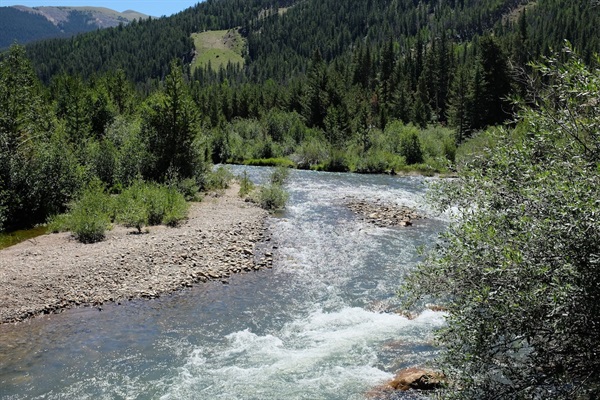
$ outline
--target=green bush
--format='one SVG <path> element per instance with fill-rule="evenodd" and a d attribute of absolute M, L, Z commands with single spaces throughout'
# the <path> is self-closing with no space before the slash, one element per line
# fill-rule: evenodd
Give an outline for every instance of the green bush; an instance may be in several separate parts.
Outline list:
<path fill-rule="evenodd" d="M 357 164 L 355 168 L 355 172 L 360 173 L 384 173 L 392 171 L 397 171 L 401 169 L 405 166 L 404 158 L 400 156 L 381 150 L 371 149 L 362 156 L 358 158 Z"/>
<path fill-rule="evenodd" d="M 405 157 L 407 164 L 417 164 L 423 162 L 424 158 L 421 144 L 418 133 L 413 131 L 403 132 L 404 133 L 400 138 L 400 154 Z"/>
<path fill-rule="evenodd" d="M 187 217 L 188 206 L 183 195 L 174 187 L 136 181 L 133 185 L 121 193 L 117 200 L 116 221 L 126 226 L 135 228 L 140 232 L 143 227 L 147 225 L 155 225 L 164 224 L 170 226 L 174 226 Z"/>
<path fill-rule="evenodd" d="M 112 202 L 111 198 L 106 192 L 102 183 L 98 180 L 93 180 L 84 191 L 81 197 L 72 207 L 70 211 L 70 227 L 76 239 L 83 243 L 94 243 L 103 240 L 105 236 L 105 232 L 110 226 L 112 210 Z"/>
<path fill-rule="evenodd" d="M 271 184 L 278 185 L 284 185 L 289 177 L 290 171 L 288 168 L 282 167 L 277 167 L 272 173 L 270 177 L 270 180 Z"/>
<path fill-rule="evenodd" d="M 314 134 L 312 137 L 306 138 L 296 150 L 296 152 L 293 157 L 294 161 L 296 161 L 298 168 L 305 169 L 309 169 L 315 166 L 323 163 L 327 160 L 329 152 L 328 146 L 324 137 Z"/>
<path fill-rule="evenodd" d="M 182 194 L 186 201 L 200 201 L 203 199 L 199 193 L 199 187 L 195 179 L 189 178 L 188 179 L 178 180 L 170 185 L 176 188 L 178 192 Z"/>
<path fill-rule="evenodd" d="M 114 179 L 116 175 L 118 155 L 118 151 L 114 144 L 109 139 L 104 139 L 99 141 L 91 140 L 87 142 L 85 149 L 85 164 L 91 177 L 97 177 L 104 182 L 110 187 L 115 183 Z"/>
<path fill-rule="evenodd" d="M 146 200 L 146 187 L 142 181 L 135 181 L 133 185 L 123 191 L 118 197 L 116 201 L 116 214 L 115 218 L 117 222 L 127 227 L 136 228 L 140 232 L 143 227 L 149 224 L 149 215 Z"/>
<path fill-rule="evenodd" d="M 329 157 L 324 164 L 323 167 L 324 170 L 334 172 L 347 172 L 351 170 L 349 158 L 345 151 L 338 149 L 334 149 L 330 151 Z"/>
<path fill-rule="evenodd" d="M 257 197 L 256 202 L 264 209 L 272 211 L 283 209 L 289 197 L 289 195 L 281 185 L 277 184 L 268 184 L 260 187 Z"/>
<path fill-rule="evenodd" d="M 213 171 L 210 171 L 206 173 L 203 189 L 207 191 L 214 190 L 223 190 L 229 188 L 230 183 L 234 178 L 234 176 L 230 169 L 222 166 Z"/>
<path fill-rule="evenodd" d="M 116 184 L 120 184 L 126 187 L 130 185 L 142 175 L 143 165 L 148 160 L 149 156 L 145 149 L 140 132 L 140 121 L 136 119 L 129 120 L 123 117 L 118 117 L 115 121 L 109 128 L 106 137 L 114 143 L 118 150 L 116 156 L 115 163 L 114 180 Z"/>
<path fill-rule="evenodd" d="M 600 213 L 600 116 L 597 103 L 600 84 L 600 70 L 588 68 L 566 48 L 564 62 L 550 58 L 547 65 L 534 66 L 540 82 L 535 105 L 523 104 L 515 126 L 497 130 L 495 139 L 484 136 L 475 139 L 474 157 L 459 170 L 457 179 L 438 182 L 429 195 L 442 210 L 452 209 L 453 219 L 443 236 L 425 259 L 406 279 L 401 293 L 409 303 L 416 305 L 424 299 L 446 307 L 445 327 L 438 332 L 439 352 L 438 361 L 448 378 L 449 388 L 441 396 L 454 399 L 597 399 L 600 392 L 600 359 L 597 354 L 600 347 L 600 225 L 597 220 Z"/>
<path fill-rule="evenodd" d="M 47 224 L 47 228 L 48 232 L 53 233 L 65 232 L 71 230 L 71 216 L 67 213 L 62 213 L 64 214 L 59 214 L 49 217 Z"/>
<path fill-rule="evenodd" d="M 261 207 L 267 210 L 272 211 L 283 209 L 289 197 L 288 192 L 283 187 L 284 182 L 286 181 L 290 171 L 282 167 L 280 167 L 273 171 L 269 179 L 269 183 L 260 187 L 258 191 L 253 194 L 252 200 Z"/>
<path fill-rule="evenodd" d="M 165 213 L 162 219 L 162 223 L 172 227 L 176 226 L 187 217 L 189 207 L 183 195 L 173 188 L 163 187 L 164 194 L 163 195 L 166 201 Z"/>
<path fill-rule="evenodd" d="M 455 138 L 455 134 L 453 130 L 440 126 L 433 126 L 420 132 L 419 136 L 422 146 L 423 151 L 426 155 L 426 158 L 440 159 L 444 159 L 451 162 L 455 162 L 456 149 Z"/>
<path fill-rule="evenodd" d="M 238 193 L 240 197 L 244 197 L 251 193 L 254 188 L 254 183 L 250 180 L 248 176 L 247 171 L 244 171 L 242 175 L 238 177 L 238 178 L 240 182 L 240 188 Z"/>

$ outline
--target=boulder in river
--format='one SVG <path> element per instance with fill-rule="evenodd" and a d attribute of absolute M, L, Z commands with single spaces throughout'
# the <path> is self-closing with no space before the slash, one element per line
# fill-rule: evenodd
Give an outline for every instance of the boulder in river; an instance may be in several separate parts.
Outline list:
<path fill-rule="evenodd" d="M 398 372 L 393 380 L 387 384 L 395 390 L 400 390 L 405 391 L 410 389 L 423 390 L 432 390 L 441 387 L 445 381 L 445 377 L 442 373 L 420 368 L 411 367 L 413 368 L 404 369 Z"/>

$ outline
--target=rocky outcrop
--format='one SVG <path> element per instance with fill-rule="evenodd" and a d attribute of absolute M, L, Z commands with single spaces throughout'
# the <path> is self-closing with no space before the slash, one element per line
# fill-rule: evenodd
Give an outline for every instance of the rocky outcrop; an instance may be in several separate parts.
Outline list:
<path fill-rule="evenodd" d="M 371 202 L 363 200 L 349 199 L 345 205 L 362 219 L 371 223 L 379 227 L 388 227 L 401 226 L 405 227 L 413 225 L 414 221 L 425 218 L 424 216 L 410 207 L 387 204 L 379 202 Z"/>

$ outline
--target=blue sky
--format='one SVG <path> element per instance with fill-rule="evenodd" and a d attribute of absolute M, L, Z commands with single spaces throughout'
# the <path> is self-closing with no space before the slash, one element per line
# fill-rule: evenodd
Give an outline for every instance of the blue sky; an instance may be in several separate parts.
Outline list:
<path fill-rule="evenodd" d="M 164 15 L 168 16 L 183 10 L 196 4 L 200 0 L 173 0 L 161 1 L 127 0 L 59 0 L 54 1 L 44 0 L 0 0 L 0 6 L 24 5 L 29 7 L 44 6 L 85 6 L 106 7 L 121 12 L 130 9 L 150 15 L 158 17 Z"/>

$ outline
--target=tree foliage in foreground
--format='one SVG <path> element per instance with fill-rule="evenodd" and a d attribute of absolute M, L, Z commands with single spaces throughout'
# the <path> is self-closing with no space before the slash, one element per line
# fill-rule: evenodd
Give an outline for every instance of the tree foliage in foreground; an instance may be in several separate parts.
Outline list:
<path fill-rule="evenodd" d="M 448 304 L 447 326 L 438 333 L 443 349 L 439 362 L 452 383 L 442 397 L 472 399 L 594 399 L 600 396 L 600 234 L 600 116 L 599 110 L 600 70 L 590 70 L 567 49 L 568 60 L 562 64 L 553 59 L 536 67 L 550 84 L 541 91 L 532 106 L 521 111 L 517 127 L 498 138 L 497 147 L 467 163 L 456 181 L 438 188 L 436 194 L 444 207 L 456 206 L 457 219 L 450 226 L 443 239 L 409 279 L 402 292 L 413 301 L 423 296 L 430 296 Z"/>

